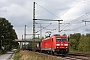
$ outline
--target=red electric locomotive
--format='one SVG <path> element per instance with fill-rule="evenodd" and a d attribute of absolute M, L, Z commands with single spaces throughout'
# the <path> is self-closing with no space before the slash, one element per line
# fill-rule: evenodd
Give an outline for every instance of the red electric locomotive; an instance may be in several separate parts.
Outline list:
<path fill-rule="evenodd" d="M 53 35 L 52 37 L 42 40 L 41 45 L 41 51 L 43 52 L 47 52 L 53 54 L 55 53 L 60 54 L 65 54 L 69 52 L 69 46 L 68 37 L 67 36 Z"/>

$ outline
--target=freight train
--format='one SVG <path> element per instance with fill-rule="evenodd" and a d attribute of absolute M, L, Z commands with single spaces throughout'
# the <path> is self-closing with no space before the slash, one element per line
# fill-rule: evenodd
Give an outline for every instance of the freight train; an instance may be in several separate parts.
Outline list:
<path fill-rule="evenodd" d="M 51 37 L 44 39 L 40 42 L 39 42 L 35 48 L 34 49 L 35 51 L 39 51 L 44 53 L 57 54 L 65 54 L 69 53 L 69 40 L 67 36 L 61 36 L 58 34 L 56 34 Z"/>

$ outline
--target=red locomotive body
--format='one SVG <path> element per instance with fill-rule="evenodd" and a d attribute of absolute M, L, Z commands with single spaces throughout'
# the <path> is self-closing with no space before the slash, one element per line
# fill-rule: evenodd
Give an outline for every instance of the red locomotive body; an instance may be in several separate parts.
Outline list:
<path fill-rule="evenodd" d="M 69 46 L 68 37 L 66 36 L 59 36 L 55 35 L 47 39 L 43 40 L 42 39 L 41 46 L 41 51 L 45 52 L 54 53 L 61 54 L 65 54 L 69 52 Z"/>

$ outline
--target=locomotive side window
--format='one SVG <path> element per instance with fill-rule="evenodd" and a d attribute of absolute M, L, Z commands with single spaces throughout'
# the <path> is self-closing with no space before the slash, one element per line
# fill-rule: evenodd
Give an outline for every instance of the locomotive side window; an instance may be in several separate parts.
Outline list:
<path fill-rule="evenodd" d="M 56 40 L 57 42 L 66 41 L 66 38 L 56 38 Z"/>

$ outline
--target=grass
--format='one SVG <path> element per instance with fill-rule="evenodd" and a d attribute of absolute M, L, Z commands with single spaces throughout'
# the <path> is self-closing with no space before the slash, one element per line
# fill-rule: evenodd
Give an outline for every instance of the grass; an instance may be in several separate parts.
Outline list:
<path fill-rule="evenodd" d="M 18 48 L 14 56 L 14 60 L 18 60 L 19 58 L 19 52 L 20 50 Z"/>
<path fill-rule="evenodd" d="M 40 54 L 32 51 L 28 51 L 28 50 L 20 50 L 20 51 L 18 50 L 15 55 L 15 53 L 14 60 L 63 60 L 61 58 L 58 58 L 54 56 L 53 58 L 52 56 L 49 55 L 46 55 L 46 54 Z M 70 52 L 73 52 L 73 53 L 83 53 L 83 52 L 79 52 L 79 51 L 73 51 L 72 49 Z M 85 54 L 88 54 L 88 53 L 85 53 Z M 90 52 L 89 53 L 90 53 Z"/>
<path fill-rule="evenodd" d="M 89 52 L 85 52 L 76 50 L 70 49 L 70 51 L 68 52 L 75 53 L 79 53 L 86 54 L 90 54 L 90 50 Z"/>
<path fill-rule="evenodd" d="M 41 54 L 35 52 L 24 50 L 20 50 L 19 52 L 15 54 L 14 59 L 15 60 L 60 60 L 60 58 L 49 56 Z"/>

